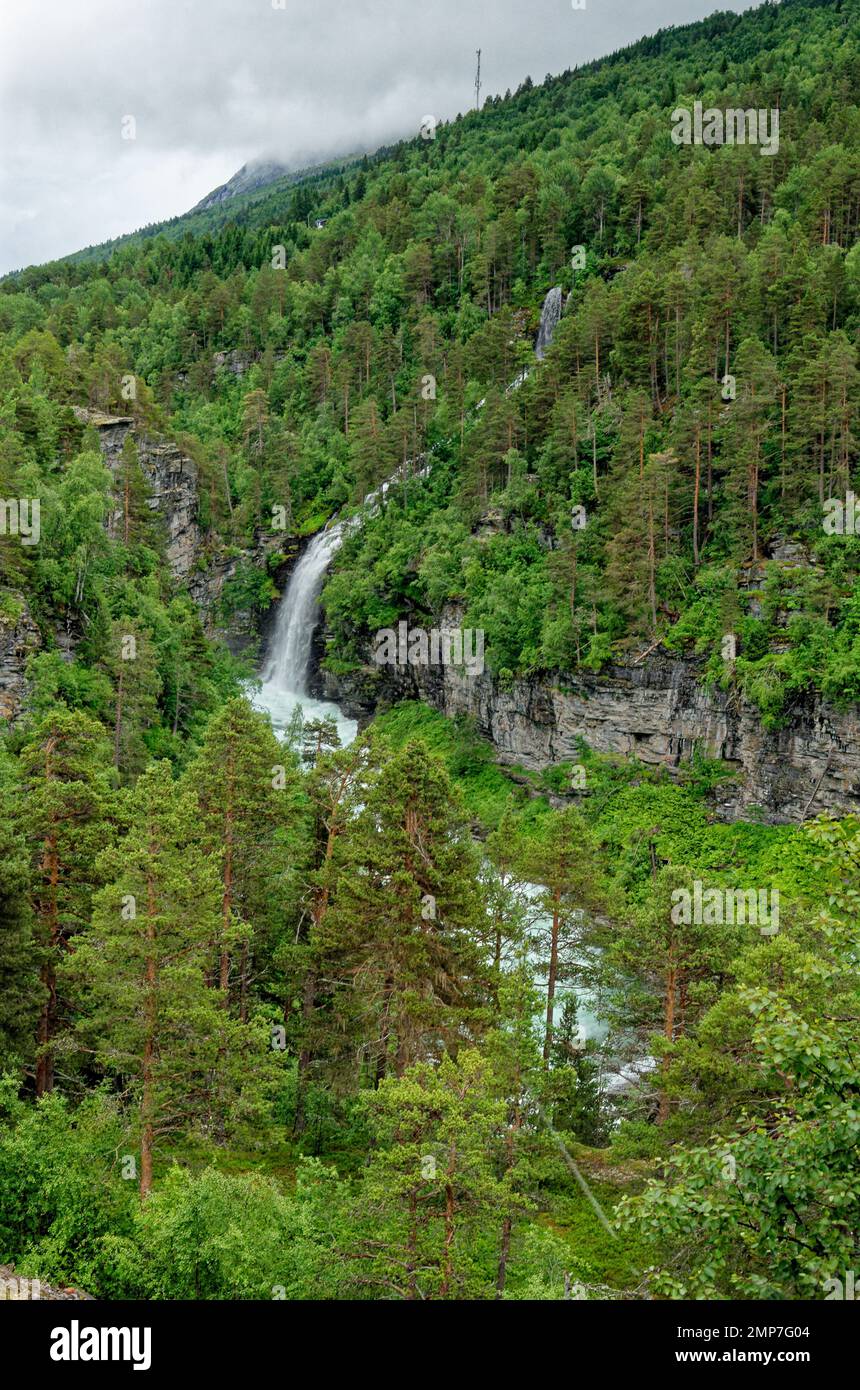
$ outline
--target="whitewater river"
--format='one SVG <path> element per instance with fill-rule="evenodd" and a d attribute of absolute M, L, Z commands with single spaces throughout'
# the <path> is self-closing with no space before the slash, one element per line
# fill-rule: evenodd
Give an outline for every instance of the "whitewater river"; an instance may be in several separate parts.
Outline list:
<path fill-rule="evenodd" d="M 317 700 L 309 692 L 314 631 L 320 619 L 320 597 L 328 567 L 350 530 L 361 524 L 362 514 L 372 513 L 385 492 L 400 480 L 400 471 L 367 498 L 361 512 L 333 524 L 314 536 L 294 568 L 279 603 L 270 649 L 261 673 L 262 686 L 251 695 L 256 707 L 269 714 L 276 734 L 283 737 L 298 705 L 305 721 L 330 717 L 335 720 L 342 746 L 347 746 L 356 738 L 357 722 L 346 717 L 337 703 Z M 601 1040 L 607 1031 L 596 1015 L 597 1000 L 589 990 L 575 990 L 579 1023 L 583 1037 Z M 550 290 L 543 307 L 538 344 L 542 348 L 550 341 L 561 311 L 561 290 Z M 535 934 L 547 924 L 536 903 L 542 892 L 540 885 L 528 884 L 522 889 L 529 905 L 528 915 Z M 523 371 L 509 389 L 515 389 L 528 373 Z M 416 473 L 418 477 L 429 472 L 428 463 Z M 560 1014 L 561 1004 L 556 1010 L 556 1022 Z"/>
<path fill-rule="evenodd" d="M 269 715 L 276 734 L 283 736 L 297 707 L 301 707 L 304 720 L 332 717 L 336 722 L 341 743 L 345 747 L 356 738 L 357 722 L 347 717 L 336 703 L 317 700 L 308 691 L 311 668 L 313 637 L 320 615 L 320 596 L 327 568 L 355 518 L 334 525 L 313 537 L 292 572 L 286 589 L 279 602 L 270 649 L 261 674 L 262 685 L 252 696 L 255 706 Z M 605 1027 L 595 1015 L 596 1000 L 588 990 L 577 991 L 578 1019 L 584 1037 L 599 1039 L 605 1035 Z M 543 889 L 537 884 L 525 884 L 523 890 L 533 931 L 541 931 L 547 922 L 535 904 Z M 560 1015 L 560 1005 L 556 1012 L 556 1022 Z"/>

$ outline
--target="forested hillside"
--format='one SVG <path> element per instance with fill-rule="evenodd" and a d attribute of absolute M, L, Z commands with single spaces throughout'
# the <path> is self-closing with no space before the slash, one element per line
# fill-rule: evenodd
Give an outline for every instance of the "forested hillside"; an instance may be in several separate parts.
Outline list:
<path fill-rule="evenodd" d="M 856 940 L 860 820 L 823 818 L 802 827 L 719 823 L 709 795 L 726 770 L 698 757 L 674 779 L 581 749 L 587 779 L 570 795 L 570 769 L 510 780 L 471 729 L 411 704 L 385 712 L 346 749 L 325 724 L 295 724 L 283 742 L 249 699 L 253 651 L 238 659 L 213 635 L 235 612 L 270 608 L 288 549 L 398 472 L 398 483 L 346 538 L 324 593 L 328 669 L 342 677 L 364 666 L 371 635 L 404 619 L 428 629 L 452 603 L 484 640 L 494 678 L 591 670 L 656 647 L 706 656 L 705 678 L 755 701 L 765 728 L 790 724 L 795 699 L 814 690 L 838 708 L 860 699 L 860 543 L 854 533 L 860 312 L 860 0 L 792 0 L 663 32 L 608 58 L 519 90 L 397 146 L 255 195 L 234 211 L 211 210 L 103 253 L 27 269 L 0 282 L 0 498 L 38 500 L 38 533 L 5 523 L 0 539 L 0 629 L 32 635 L 24 701 L 7 709 L 0 772 L 0 1263 L 119 1298 L 546 1299 L 577 1297 L 819 1299 L 857 1263 Z M 214 613 L 199 606 L 168 563 L 170 517 L 151 505 L 139 441 L 175 440 L 196 472 L 197 571 L 235 561 Z M 779 110 L 779 146 L 674 144 L 672 111 L 695 105 Z M 677 911 L 705 893 L 770 895 L 770 920 Z M 564 309 L 543 361 L 533 351 L 543 302 L 558 286 Z M 96 425 L 122 416 L 134 424 L 109 468 Z M 602 1213 L 582 1196 L 581 1168 Z"/>

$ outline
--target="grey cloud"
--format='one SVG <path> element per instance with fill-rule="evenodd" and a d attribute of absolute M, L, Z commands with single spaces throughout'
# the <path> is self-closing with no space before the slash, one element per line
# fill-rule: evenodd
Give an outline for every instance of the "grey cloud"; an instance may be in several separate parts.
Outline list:
<path fill-rule="evenodd" d="M 269 156 L 294 167 L 415 133 L 425 113 L 445 119 L 471 107 L 476 47 L 482 47 L 482 97 L 516 87 L 528 73 L 535 81 L 611 51 L 661 27 L 699 18 L 718 7 L 713 0 L 588 0 L 585 11 L 574 10 L 569 0 L 399 0 L 287 0 L 283 10 L 265 0 L 5 0 L 0 13 L 0 119 L 5 135 L 0 181 L 0 271 L 39 262 L 185 211 L 250 159 Z M 124 116 L 135 117 L 136 139 L 120 138 Z"/>

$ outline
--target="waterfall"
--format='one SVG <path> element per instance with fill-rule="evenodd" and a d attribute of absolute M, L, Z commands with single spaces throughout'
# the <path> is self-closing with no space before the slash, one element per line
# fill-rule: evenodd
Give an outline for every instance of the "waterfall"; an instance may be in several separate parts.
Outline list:
<path fill-rule="evenodd" d="M 546 350 L 550 345 L 562 313 L 562 290 L 557 285 L 548 291 L 543 304 L 538 335 L 535 347 L 535 354 L 538 360 L 543 360 Z"/>
<path fill-rule="evenodd" d="M 342 745 L 352 742 L 357 732 L 357 722 L 347 718 L 336 703 L 316 700 L 307 693 L 314 632 L 320 617 L 320 597 L 328 566 L 348 533 L 377 510 L 377 501 L 406 476 L 423 477 L 429 472 L 429 463 L 416 470 L 412 460 L 366 497 L 360 512 L 335 523 L 314 536 L 291 573 L 287 587 L 279 603 L 269 657 L 261 676 L 262 686 L 254 700 L 255 705 L 269 714 L 276 732 L 284 733 L 296 708 L 300 704 L 304 718 L 335 718 Z"/>
<path fill-rule="evenodd" d="M 264 685 L 306 697 L 313 635 L 319 616 L 319 600 L 326 569 L 343 540 L 344 523 L 339 523 L 313 537 L 291 574 L 288 585 L 279 605 L 269 660 L 263 675 Z"/>
<path fill-rule="evenodd" d="M 346 717 L 335 703 L 316 700 L 308 692 L 313 637 L 320 615 L 320 596 L 327 568 L 349 529 L 357 523 L 357 518 L 349 518 L 318 533 L 313 537 L 291 573 L 285 592 L 279 602 L 268 659 L 262 674 L 262 685 L 254 700 L 255 705 L 269 714 L 276 732 L 283 735 L 298 705 L 305 719 L 334 718 L 342 745 L 352 742 L 357 732 L 357 722 Z"/>
<path fill-rule="evenodd" d="M 350 530 L 361 524 L 362 517 L 375 512 L 378 498 L 407 476 L 424 477 L 430 472 L 429 458 L 425 455 L 423 467 L 416 469 L 417 460 L 411 460 L 366 498 L 359 513 L 338 522 L 314 536 L 292 572 L 285 592 L 280 600 L 268 661 L 262 674 L 262 685 L 254 704 L 269 713 L 276 731 L 281 732 L 286 728 L 297 705 L 301 705 L 303 714 L 310 718 L 332 717 L 336 719 L 342 743 L 351 743 L 357 730 L 356 722 L 345 718 L 337 704 L 315 700 L 307 693 L 314 631 L 319 620 L 320 596 L 328 566 Z M 560 287 L 553 287 L 545 296 L 534 355 L 541 361 L 552 339 L 563 310 L 563 295 Z M 508 386 L 507 393 L 516 391 L 530 373 L 525 367 Z M 475 409 L 481 410 L 483 399 Z"/>

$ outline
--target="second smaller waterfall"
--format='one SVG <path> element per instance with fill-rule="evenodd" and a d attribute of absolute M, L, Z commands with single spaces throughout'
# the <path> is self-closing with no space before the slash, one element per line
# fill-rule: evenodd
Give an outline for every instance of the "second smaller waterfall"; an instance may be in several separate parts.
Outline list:
<path fill-rule="evenodd" d="M 543 304 L 537 340 L 535 346 L 535 355 L 538 360 L 543 360 L 546 351 L 552 340 L 563 310 L 563 293 L 561 288 L 557 286 L 549 289 Z"/>

